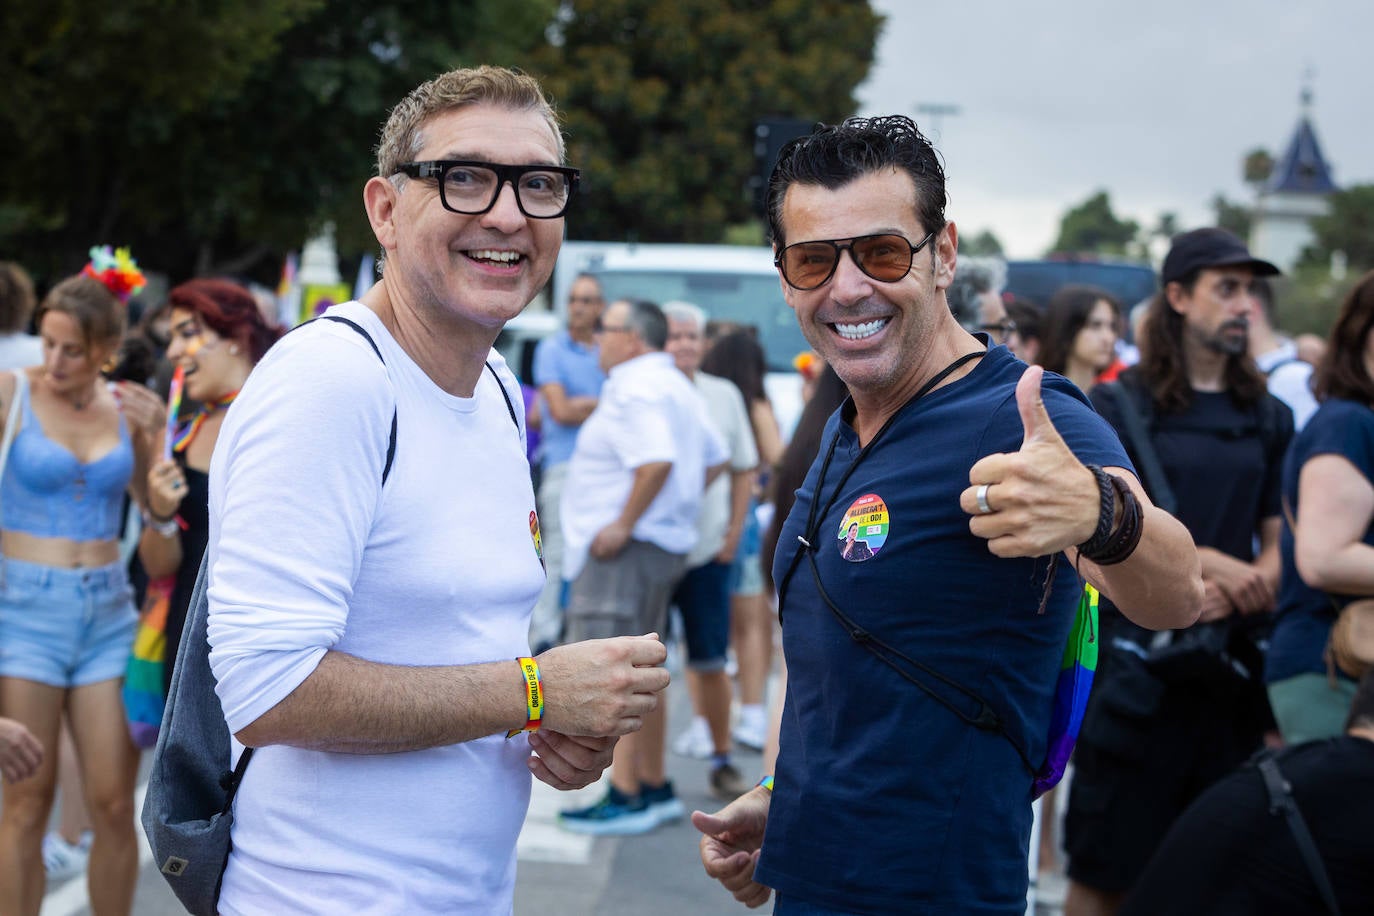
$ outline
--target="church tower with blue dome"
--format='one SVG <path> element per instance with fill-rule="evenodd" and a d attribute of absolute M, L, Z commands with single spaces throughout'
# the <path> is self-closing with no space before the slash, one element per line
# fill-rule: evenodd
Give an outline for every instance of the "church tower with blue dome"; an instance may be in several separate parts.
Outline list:
<path fill-rule="evenodd" d="M 1286 272 L 1294 267 L 1314 238 L 1310 225 L 1312 219 L 1327 212 L 1329 195 L 1338 190 L 1330 167 L 1323 154 L 1311 121 L 1312 90 L 1305 86 L 1301 95 L 1301 114 L 1297 125 L 1283 153 L 1275 162 L 1269 177 L 1260 190 L 1248 245 L 1257 257 L 1273 262 Z"/>

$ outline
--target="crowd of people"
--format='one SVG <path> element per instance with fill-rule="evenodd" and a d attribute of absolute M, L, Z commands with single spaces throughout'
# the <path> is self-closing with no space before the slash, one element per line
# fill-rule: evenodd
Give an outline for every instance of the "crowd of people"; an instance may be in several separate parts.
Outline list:
<path fill-rule="evenodd" d="M 713 323 L 710 302 L 609 301 L 592 273 L 571 283 L 562 330 L 541 342 L 524 379 L 492 348 L 498 333 L 549 281 L 580 175 L 567 165 L 556 115 L 533 78 L 495 67 L 443 73 L 401 99 L 384 124 L 364 209 L 385 257 L 376 285 L 287 337 L 243 284 L 215 277 L 185 281 L 133 323 L 130 303 L 145 281 L 127 252 L 96 248 L 82 273 L 52 283 L 41 298 L 18 264 L 0 270 L 0 773 L 0 914 L 39 912 L 45 888 L 45 837 L 60 784 L 64 850 L 84 859 L 93 912 L 130 913 L 137 873 L 134 791 L 140 753 L 131 724 L 135 632 L 157 624 L 159 702 L 168 692 L 203 557 L 207 564 L 208 658 L 235 753 L 255 749 L 238 790 L 217 907 L 224 914 L 385 909 L 508 914 L 531 777 L 565 791 L 606 779 L 598 801 L 560 813 L 565 830 L 598 836 L 642 834 L 688 814 L 666 772 L 668 750 L 709 761 L 706 788 L 724 807 L 692 813 L 703 871 L 743 904 L 793 914 L 1024 912 L 1034 807 L 1055 727 L 1056 681 L 1086 585 L 1102 593 L 1096 683 L 1083 715 L 1061 824 L 1051 799 L 1041 802 L 1040 869 L 1067 873 L 1067 914 L 1371 911 L 1374 843 L 1365 827 L 1374 792 L 1374 652 L 1360 643 L 1334 654 L 1330 634 L 1352 598 L 1374 596 L 1374 272 L 1354 284 L 1321 353 L 1304 357 L 1276 325 L 1272 266 L 1220 228 L 1175 236 L 1148 303 L 1124 303 L 1094 286 L 1063 287 L 1045 304 L 1002 297 L 996 265 L 960 260 L 939 156 L 908 117 L 891 116 L 824 125 L 783 148 L 767 191 L 767 221 L 784 296 L 811 347 L 804 411 L 785 437 L 764 388 L 765 357 L 751 329 Z M 693 717 L 669 741 L 665 637 L 679 632 Z M 1287 773 L 1288 802 L 1307 817 L 1320 869 L 1278 812 L 1268 767 Z"/>

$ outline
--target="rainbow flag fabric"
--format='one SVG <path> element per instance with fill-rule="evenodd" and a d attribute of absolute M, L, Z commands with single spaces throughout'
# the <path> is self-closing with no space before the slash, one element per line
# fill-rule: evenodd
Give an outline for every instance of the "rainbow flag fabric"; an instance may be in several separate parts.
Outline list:
<path fill-rule="evenodd" d="M 172 592 L 175 586 L 175 577 L 166 577 L 149 581 L 132 651 L 127 666 L 122 693 L 130 735 L 136 747 L 146 749 L 156 745 L 165 705 L 163 682 L 166 650 L 166 621 Z"/>
<path fill-rule="evenodd" d="M 1054 786 L 1062 779 L 1083 721 L 1098 662 L 1098 616 L 1099 594 L 1093 586 L 1085 584 L 1078 606 L 1074 623 L 1067 641 L 1055 689 L 1046 758 L 1034 780 L 1033 798 L 1038 798 Z"/>

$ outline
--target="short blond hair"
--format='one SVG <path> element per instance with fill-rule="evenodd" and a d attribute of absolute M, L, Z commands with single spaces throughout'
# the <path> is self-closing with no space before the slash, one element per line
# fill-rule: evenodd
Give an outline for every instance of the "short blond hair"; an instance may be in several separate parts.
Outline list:
<path fill-rule="evenodd" d="M 515 111 L 533 111 L 543 116 L 555 140 L 559 163 L 563 161 L 565 149 L 557 115 L 535 79 L 521 71 L 487 65 L 449 71 L 415 88 L 393 108 L 382 129 L 377 151 L 377 175 L 388 179 L 395 175 L 400 164 L 414 159 L 424 145 L 423 125 L 435 115 L 476 104 L 487 104 Z"/>

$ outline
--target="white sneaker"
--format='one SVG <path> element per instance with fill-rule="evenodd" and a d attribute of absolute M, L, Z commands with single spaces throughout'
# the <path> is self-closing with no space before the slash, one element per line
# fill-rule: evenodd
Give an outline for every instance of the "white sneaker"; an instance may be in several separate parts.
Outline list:
<path fill-rule="evenodd" d="M 738 721 L 732 732 L 732 737 L 735 744 L 741 747 L 757 752 L 762 752 L 767 739 L 767 718 L 761 707 L 756 711 L 752 709 L 741 709 Z"/>
<path fill-rule="evenodd" d="M 66 880 L 79 874 L 85 870 L 88 861 L 92 835 L 88 832 L 84 833 L 77 844 L 68 843 L 61 835 L 55 832 L 49 832 L 43 837 L 42 854 L 45 870 L 49 878 L 56 881 Z"/>
<path fill-rule="evenodd" d="M 714 744 L 711 737 L 708 723 L 704 717 L 694 717 L 690 725 L 674 739 L 672 746 L 673 752 L 681 756 L 697 759 L 709 759 L 714 751 Z"/>

